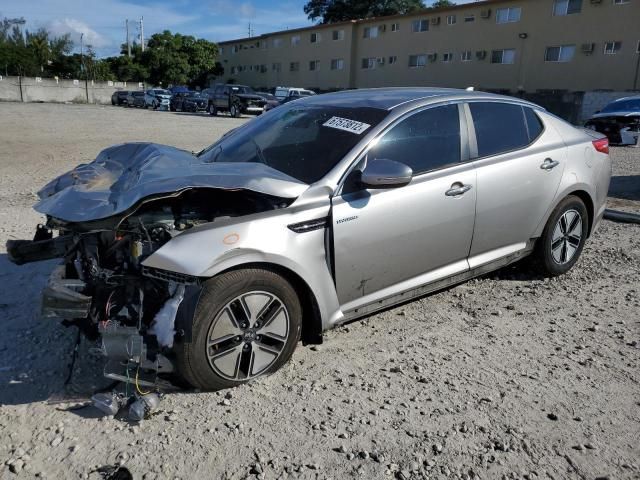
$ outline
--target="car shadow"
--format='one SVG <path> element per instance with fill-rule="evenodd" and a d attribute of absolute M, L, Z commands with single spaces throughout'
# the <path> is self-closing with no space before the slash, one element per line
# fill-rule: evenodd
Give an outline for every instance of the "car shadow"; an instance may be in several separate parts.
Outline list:
<path fill-rule="evenodd" d="M 628 200 L 640 201 L 640 175 L 627 175 L 623 176 L 612 176 L 608 196 L 614 198 Z"/>

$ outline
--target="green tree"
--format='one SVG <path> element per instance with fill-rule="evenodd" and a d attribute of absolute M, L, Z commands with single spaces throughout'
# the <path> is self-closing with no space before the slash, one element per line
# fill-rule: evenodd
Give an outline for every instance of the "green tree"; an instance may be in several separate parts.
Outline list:
<path fill-rule="evenodd" d="M 432 3 L 431 8 L 435 9 L 440 8 L 444 8 L 453 6 L 457 5 L 455 3 L 449 0 L 437 0 Z"/>
<path fill-rule="evenodd" d="M 304 11 L 310 20 L 325 24 L 357 19 L 409 13 L 417 10 L 424 9 L 425 5 L 422 0 L 379 0 L 375 1 L 359 0 L 309 0 L 304 7 Z"/>

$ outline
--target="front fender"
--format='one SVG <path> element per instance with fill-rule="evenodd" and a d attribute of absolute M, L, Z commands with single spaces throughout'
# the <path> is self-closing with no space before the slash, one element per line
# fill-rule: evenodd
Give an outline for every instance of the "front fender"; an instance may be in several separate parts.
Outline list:
<path fill-rule="evenodd" d="M 289 208 L 219 221 L 193 228 L 178 235 L 144 260 L 143 265 L 150 267 L 203 278 L 210 278 L 224 271 L 244 265 L 258 263 L 275 265 L 293 272 L 307 284 L 316 298 L 324 328 L 328 327 L 330 317 L 340 310 L 334 284 L 327 262 L 325 247 L 325 230 L 321 229 L 299 233 L 292 231 L 288 225 L 325 217 L 330 213 L 328 205 L 296 212 Z"/>

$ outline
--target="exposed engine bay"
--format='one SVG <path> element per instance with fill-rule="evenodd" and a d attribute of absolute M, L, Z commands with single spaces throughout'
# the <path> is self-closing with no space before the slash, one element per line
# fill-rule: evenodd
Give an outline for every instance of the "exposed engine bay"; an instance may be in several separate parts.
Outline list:
<path fill-rule="evenodd" d="M 175 371 L 173 344 L 184 339 L 185 331 L 175 322 L 181 309 L 195 309 L 201 278 L 145 267 L 141 263 L 177 235 L 198 226 L 225 219 L 283 208 L 294 200 L 244 187 L 237 168 L 221 182 L 223 186 L 218 188 L 209 177 L 210 186 L 203 186 L 200 179 L 195 187 L 184 186 L 184 177 L 178 178 L 178 188 L 174 190 L 167 178 L 162 178 L 163 185 L 157 187 L 157 181 L 163 165 L 155 166 L 152 181 L 140 182 L 146 168 L 155 161 L 167 162 L 159 153 L 163 147 L 150 144 L 138 144 L 144 151 L 145 161 L 130 160 L 127 166 L 122 158 L 114 168 L 113 155 L 104 164 L 96 166 L 107 150 L 92 164 L 81 166 L 55 180 L 39 193 L 41 201 L 35 208 L 46 214 L 46 223 L 37 227 L 33 240 L 8 240 L 6 249 L 10 258 L 16 264 L 59 258 L 63 259 L 52 274 L 42 296 L 42 317 L 64 318 L 64 325 L 76 325 L 89 339 L 94 340 L 107 360 L 104 373 L 108 378 L 134 384 L 138 388 L 155 388 L 159 375 Z M 108 200 L 93 203 L 100 212 L 118 212 L 105 218 L 97 214 L 81 221 L 75 219 L 83 214 L 83 204 L 90 209 L 97 194 Z M 129 204 L 120 201 L 137 188 L 154 192 L 141 198 L 132 195 Z M 68 205 L 66 218 L 50 214 L 48 210 L 59 212 L 63 203 Z M 210 167 L 221 175 L 225 176 L 225 165 Z M 169 177 L 176 165 L 168 165 L 165 177 Z M 131 154 L 131 144 L 127 144 L 124 152 Z M 183 168 L 204 166 L 195 162 Z M 121 194 L 113 198 L 117 184 Z M 263 190 L 269 191 L 267 179 Z M 129 183 L 126 189 L 122 188 L 122 182 Z M 193 313 L 186 311 L 185 318 Z"/>

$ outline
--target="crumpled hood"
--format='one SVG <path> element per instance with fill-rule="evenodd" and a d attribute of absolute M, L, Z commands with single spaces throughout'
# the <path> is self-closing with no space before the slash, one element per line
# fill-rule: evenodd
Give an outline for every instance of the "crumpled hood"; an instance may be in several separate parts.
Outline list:
<path fill-rule="evenodd" d="M 309 186 L 279 171 L 260 163 L 205 163 L 189 152 L 172 147 L 153 143 L 127 143 L 105 149 L 90 164 L 83 164 L 53 180 L 38 192 L 40 200 L 34 207 L 36 211 L 69 222 L 81 222 L 105 218 L 124 212 L 146 197 L 174 193 L 191 188 L 244 189 L 284 198 L 296 198 Z"/>

